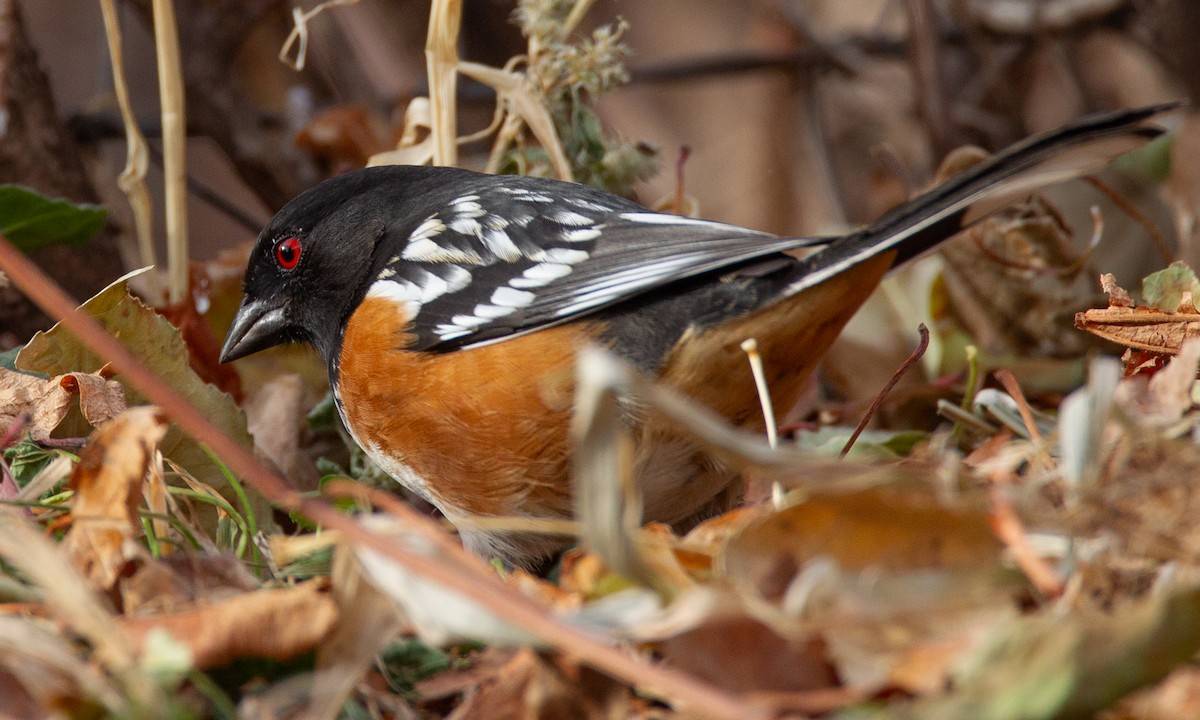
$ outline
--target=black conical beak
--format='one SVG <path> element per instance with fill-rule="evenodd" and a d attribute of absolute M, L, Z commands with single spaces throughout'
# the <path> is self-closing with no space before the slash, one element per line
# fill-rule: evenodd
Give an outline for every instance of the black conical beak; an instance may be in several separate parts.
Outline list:
<path fill-rule="evenodd" d="M 283 308 L 271 302 L 246 296 L 243 300 L 235 316 L 220 355 L 220 363 L 229 362 L 282 343 L 286 340 L 284 334 L 287 326 Z"/>

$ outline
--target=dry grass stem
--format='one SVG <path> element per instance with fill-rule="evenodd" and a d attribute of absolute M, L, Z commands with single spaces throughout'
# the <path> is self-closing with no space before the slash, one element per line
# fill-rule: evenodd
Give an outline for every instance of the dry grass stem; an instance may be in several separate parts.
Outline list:
<path fill-rule="evenodd" d="M 181 303 L 186 297 L 189 289 L 189 260 L 187 226 L 186 123 L 184 100 L 184 83 L 179 49 L 178 32 L 173 0 L 152 0 L 160 97 L 164 166 L 166 232 L 168 255 L 168 299 L 171 304 Z"/>
<path fill-rule="evenodd" d="M 457 164 L 457 74 L 459 67 L 457 48 L 463 8 L 463 0 L 433 0 L 425 50 L 432 120 L 431 127 L 433 142 L 433 161 L 435 165 L 452 166 Z"/>
<path fill-rule="evenodd" d="M 148 144 L 137 123 L 132 107 L 124 71 L 123 47 L 118 13 L 114 0 L 100 0 L 113 76 L 114 90 L 122 118 L 127 144 L 126 166 L 118 178 L 118 185 L 127 197 L 132 212 L 137 239 L 139 262 L 142 267 L 156 266 L 157 262 L 153 231 L 153 204 L 145 182 L 149 161 Z M 162 299 L 158 273 L 149 273 L 145 278 L 152 296 L 157 301 Z"/>
<path fill-rule="evenodd" d="M 299 7 L 293 7 L 293 27 L 283 44 L 278 55 L 279 60 L 297 71 L 302 71 L 306 64 L 309 34 L 308 27 L 308 22 L 326 10 L 338 6 L 345 6 L 357 4 L 358 0 L 325 0 L 310 10 L 306 11 Z M 289 59 L 293 45 L 297 48 L 295 60 Z"/>

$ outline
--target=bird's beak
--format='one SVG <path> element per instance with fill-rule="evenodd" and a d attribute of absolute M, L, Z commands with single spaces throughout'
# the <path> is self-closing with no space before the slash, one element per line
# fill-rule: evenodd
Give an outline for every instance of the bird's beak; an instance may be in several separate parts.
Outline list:
<path fill-rule="evenodd" d="M 235 316 L 219 358 L 222 363 L 229 362 L 281 343 L 283 333 L 287 324 L 282 307 L 267 301 L 246 296 L 243 300 Z"/>

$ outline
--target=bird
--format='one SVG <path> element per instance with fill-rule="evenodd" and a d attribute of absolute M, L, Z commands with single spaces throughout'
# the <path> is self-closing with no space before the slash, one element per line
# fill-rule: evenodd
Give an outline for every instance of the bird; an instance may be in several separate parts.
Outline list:
<path fill-rule="evenodd" d="M 572 514 L 570 419 L 576 355 L 589 344 L 603 346 L 626 362 L 717 412 L 735 426 L 761 430 L 765 421 L 741 343 L 756 338 L 776 407 L 794 404 L 815 365 L 855 311 L 889 270 L 1048 184 L 1097 171 L 1114 158 L 1159 137 L 1165 130 L 1152 120 L 1176 107 L 1175 103 L 1093 114 L 1061 129 L 1026 139 L 900 205 L 869 225 L 840 237 L 788 237 L 712 221 L 661 213 L 593 187 L 545 178 L 484 174 L 454 167 L 384 166 L 357 170 L 323 181 L 290 200 L 262 230 L 249 256 L 241 300 L 219 357 L 226 363 L 273 346 L 296 342 L 311 345 L 324 357 L 337 410 L 353 441 L 391 477 L 438 508 L 469 551 L 522 568 L 537 568 L 562 548 L 561 537 L 485 528 L 478 518 L 569 518 Z M 624 419 L 635 439 L 633 471 L 643 497 L 643 518 L 685 529 L 740 502 L 743 480 L 672 428 L 630 405 Z"/>

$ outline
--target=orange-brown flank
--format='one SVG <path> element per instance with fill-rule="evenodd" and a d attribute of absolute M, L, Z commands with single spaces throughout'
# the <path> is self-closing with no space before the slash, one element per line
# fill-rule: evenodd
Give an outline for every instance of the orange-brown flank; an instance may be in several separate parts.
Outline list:
<path fill-rule="evenodd" d="M 409 317 L 391 300 L 367 297 L 348 321 L 340 357 L 339 393 L 347 422 L 358 440 L 403 463 L 421 478 L 441 509 L 485 515 L 524 515 L 562 517 L 570 514 L 568 430 L 576 349 L 598 335 L 594 323 L 578 322 L 538 332 L 513 341 L 445 354 L 407 351 Z"/>

